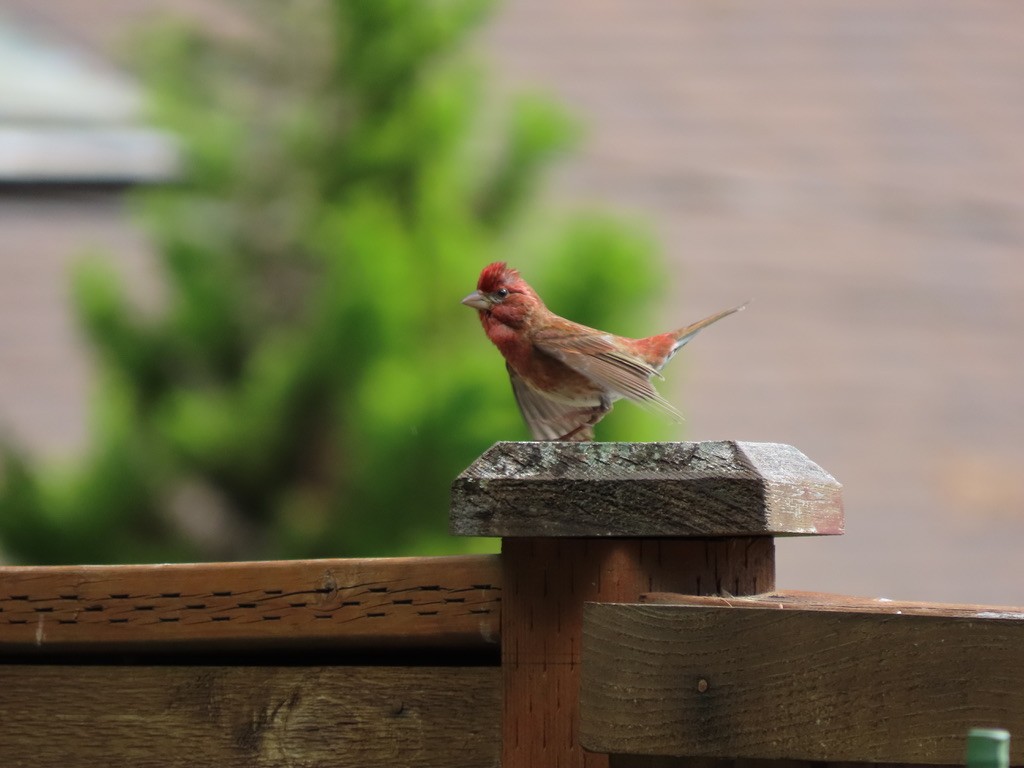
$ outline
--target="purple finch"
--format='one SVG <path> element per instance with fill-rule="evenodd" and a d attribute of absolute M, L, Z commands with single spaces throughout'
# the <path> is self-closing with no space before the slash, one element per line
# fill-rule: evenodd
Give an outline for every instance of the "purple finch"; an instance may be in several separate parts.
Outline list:
<path fill-rule="evenodd" d="M 745 305 L 723 311 L 677 330 L 641 339 L 621 337 L 572 322 L 551 312 L 533 289 L 502 261 L 483 268 L 476 289 L 461 302 L 477 310 L 485 332 L 503 355 L 520 411 L 536 440 L 593 440 L 593 428 L 611 409 L 613 402 L 624 397 L 681 419 L 677 410 L 659 395 L 651 381 L 676 352 L 705 327 L 737 311 Z"/>

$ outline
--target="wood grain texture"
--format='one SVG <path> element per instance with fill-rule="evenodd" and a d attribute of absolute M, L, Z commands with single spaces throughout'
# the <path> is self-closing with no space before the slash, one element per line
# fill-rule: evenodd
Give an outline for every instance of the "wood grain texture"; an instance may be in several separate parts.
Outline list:
<path fill-rule="evenodd" d="M 565 768 L 583 766 L 594 768 L 607 765 L 608 756 L 584 752 L 579 743 L 578 707 L 583 605 L 586 600 L 633 601 L 643 592 L 657 590 L 703 593 L 725 590 L 735 595 L 770 589 L 774 581 L 774 540 L 763 536 L 733 539 L 648 541 L 631 539 L 504 539 L 503 544 L 502 660 L 504 688 L 502 768 Z"/>
<path fill-rule="evenodd" d="M 660 756 L 613 755 L 610 760 L 610 768 L 867 768 L 867 764 L 860 762 L 838 762 L 834 761 L 810 763 L 806 761 L 792 760 L 699 758 Z M 870 763 L 870 768 L 903 768 L 904 763 Z M 917 768 L 935 768 L 926 764 L 918 764 Z"/>
<path fill-rule="evenodd" d="M 79 651 L 305 648 L 422 648 L 497 649 L 500 627 L 500 562 L 498 556 L 363 559 L 129 566 L 0 567 L 0 654 Z"/>
<path fill-rule="evenodd" d="M 502 536 L 683 537 L 824 534 L 842 534 L 844 522 L 839 483 L 795 448 L 786 445 L 736 442 L 652 443 L 503 442 L 494 445 L 453 481 L 450 529 L 456 535 Z"/>
<path fill-rule="evenodd" d="M 762 608 L 782 610 L 801 610 L 872 613 L 907 615 L 928 615 L 984 619 L 1001 618 L 1024 620 L 1024 607 L 942 603 L 894 600 L 886 598 L 868 598 L 798 590 L 781 590 L 767 593 L 741 596 L 692 595 L 664 592 L 651 592 L 640 595 L 640 602 L 647 603 L 686 605 L 702 607 L 719 606 L 738 608 Z"/>
<path fill-rule="evenodd" d="M 588 604 L 584 619 L 581 738 L 587 748 L 621 754 L 932 764 L 962 764 L 968 728 L 983 725 L 1024 733 L 1024 621 L 1016 616 L 907 615 L 791 609 Z M 1024 743 L 1015 743 L 1013 764 L 1024 763 Z"/>
<path fill-rule="evenodd" d="M 101 765 L 219 768 L 262 766 L 323 766 L 362 768 L 443 768 L 497 766 L 499 751 L 500 671 L 493 667 L 175 667 L 24 665 L 0 666 L 0 764 L 7 768 L 90 768 Z"/>

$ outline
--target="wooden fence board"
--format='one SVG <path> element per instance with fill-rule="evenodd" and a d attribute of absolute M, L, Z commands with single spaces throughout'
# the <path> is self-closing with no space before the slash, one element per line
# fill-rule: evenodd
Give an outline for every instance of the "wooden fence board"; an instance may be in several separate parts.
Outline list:
<path fill-rule="evenodd" d="M 500 749 L 500 670 L 495 667 L 296 667 L 78 666 L 21 664 L 0 667 L 0 764 L 7 768 L 93 768 L 98 765 L 127 765 L 136 768 L 223 768 L 263 766 L 358 768 L 445 768 L 497 766 Z"/>
<path fill-rule="evenodd" d="M 640 602 L 698 606 L 717 606 L 737 608 L 770 608 L 782 610 L 796 609 L 821 611 L 875 613 L 903 615 L 928 615 L 985 619 L 990 618 L 1002 618 L 1024 620 L 1024 607 L 970 604 L 941 603 L 894 600 L 886 598 L 870 598 L 797 590 L 781 590 L 743 596 L 690 595 L 673 592 L 649 592 L 640 596 Z"/>
<path fill-rule="evenodd" d="M 805 761 L 793 760 L 698 758 L 663 756 L 616 755 L 611 757 L 610 768 L 905 768 L 904 764 L 894 763 L 835 762 L 819 762 L 809 763 Z M 939 768 L 919 764 L 914 768 Z"/>
<path fill-rule="evenodd" d="M 967 731 L 972 726 L 1000 727 L 1024 734 L 1024 623 L 1018 614 L 998 612 L 973 616 L 911 615 L 872 612 L 641 604 L 636 605 L 588 604 L 585 610 L 582 659 L 581 742 L 591 750 L 622 754 L 962 765 Z M 1013 764 L 1024 763 L 1024 740 L 1014 741 Z"/>
<path fill-rule="evenodd" d="M 115 566 L 0 567 L 0 654 L 80 651 L 249 649 L 321 647 L 330 648 L 417 648 L 497 650 L 500 630 L 501 565 L 498 556 L 358 559 L 206 564 Z"/>

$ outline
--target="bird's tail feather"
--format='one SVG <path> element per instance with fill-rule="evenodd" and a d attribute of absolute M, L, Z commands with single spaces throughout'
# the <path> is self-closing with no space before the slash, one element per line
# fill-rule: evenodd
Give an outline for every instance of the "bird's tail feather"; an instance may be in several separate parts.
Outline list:
<path fill-rule="evenodd" d="M 749 301 L 740 305 L 717 313 L 700 320 L 694 323 L 674 331 L 672 333 L 676 340 L 672 350 L 673 354 L 686 344 L 700 331 L 706 327 L 730 315 L 743 310 L 749 303 Z"/>

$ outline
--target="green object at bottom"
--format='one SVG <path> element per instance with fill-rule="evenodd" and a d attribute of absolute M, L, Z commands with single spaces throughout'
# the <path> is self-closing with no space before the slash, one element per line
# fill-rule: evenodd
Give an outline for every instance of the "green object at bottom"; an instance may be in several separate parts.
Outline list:
<path fill-rule="evenodd" d="M 1008 731 L 1000 729 L 974 728 L 968 734 L 966 761 L 968 768 L 1009 768 L 1009 751 L 1010 735 Z"/>

